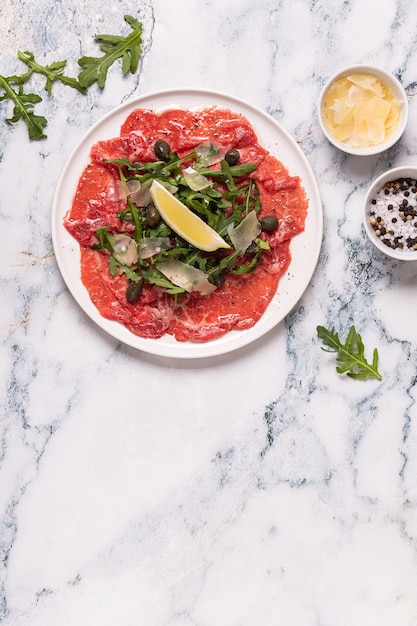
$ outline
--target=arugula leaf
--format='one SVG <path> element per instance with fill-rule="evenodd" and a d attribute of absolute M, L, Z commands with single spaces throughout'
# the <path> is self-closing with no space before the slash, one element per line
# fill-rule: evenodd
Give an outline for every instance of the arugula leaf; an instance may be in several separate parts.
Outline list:
<path fill-rule="evenodd" d="M 244 264 L 239 264 L 234 268 L 230 270 L 233 274 L 240 275 L 252 272 L 255 268 L 262 254 L 262 249 L 257 251 L 249 262 Z"/>
<path fill-rule="evenodd" d="M 372 364 L 368 363 L 364 355 L 364 345 L 361 336 L 352 324 L 345 343 L 343 345 L 334 327 L 330 331 L 322 326 L 317 326 L 317 332 L 318 336 L 329 349 L 321 348 L 324 352 L 338 353 L 337 360 L 339 364 L 335 370 L 340 374 L 347 373 L 347 376 L 357 379 L 364 379 L 370 377 L 374 377 L 382 381 L 382 377 L 378 371 L 378 350 L 374 348 Z"/>
<path fill-rule="evenodd" d="M 45 86 L 46 91 L 51 95 L 52 83 L 56 80 L 77 90 L 82 93 L 86 93 L 86 89 L 80 85 L 77 79 L 62 75 L 67 63 L 67 60 L 53 62 L 52 64 L 45 66 L 38 64 L 35 60 L 34 54 L 28 51 L 23 52 L 19 51 L 17 52 L 18 58 L 24 62 L 29 68 L 29 72 L 24 76 L 27 78 L 33 73 L 37 73 L 45 75 L 47 79 Z"/>
<path fill-rule="evenodd" d="M 227 183 L 227 181 L 231 182 L 231 189 L 235 189 L 236 187 L 232 179 L 243 177 L 248 175 L 257 169 L 256 165 L 252 163 L 245 163 L 240 165 L 230 166 L 224 159 L 220 162 L 221 168 L 220 170 L 216 170 L 209 167 L 202 167 L 198 168 L 199 173 L 206 176 L 220 180 Z"/>
<path fill-rule="evenodd" d="M 142 24 L 131 16 L 125 14 L 124 18 L 134 31 L 125 37 L 121 36 L 100 34 L 95 37 L 95 41 L 100 44 L 100 49 L 104 54 L 100 57 L 83 56 L 78 60 L 78 64 L 83 68 L 78 77 L 78 81 L 82 88 L 87 88 L 96 81 L 100 88 L 104 87 L 106 81 L 108 69 L 117 59 L 122 58 L 122 72 L 124 75 L 130 71 L 133 75 L 136 72 L 138 65 L 140 55 L 142 51 Z"/>
<path fill-rule="evenodd" d="M 177 296 L 185 293 L 184 289 L 175 285 L 170 281 L 158 270 L 150 265 L 148 262 L 144 262 L 141 268 L 142 276 L 144 276 L 145 280 L 150 283 L 164 288 L 169 295 Z"/>
<path fill-rule="evenodd" d="M 134 267 L 124 265 L 115 259 L 111 254 L 108 259 L 109 271 L 111 276 L 113 277 L 117 274 L 121 275 L 125 274 L 128 279 L 133 282 L 138 282 L 141 277 L 141 274 L 136 272 Z"/>
<path fill-rule="evenodd" d="M 39 95 L 26 93 L 23 90 L 22 81 L 19 81 L 19 77 L 4 77 L 0 75 L 0 87 L 6 92 L 0 98 L 0 102 L 8 99 L 12 100 L 14 104 L 13 115 L 11 118 L 6 118 L 6 121 L 11 124 L 17 122 L 22 119 L 26 124 L 30 140 L 38 139 L 42 139 L 46 137 L 43 131 L 44 127 L 48 124 L 45 117 L 34 114 L 34 105 L 42 101 L 42 99 Z M 12 82 L 21 83 L 17 92 L 11 85 Z"/>

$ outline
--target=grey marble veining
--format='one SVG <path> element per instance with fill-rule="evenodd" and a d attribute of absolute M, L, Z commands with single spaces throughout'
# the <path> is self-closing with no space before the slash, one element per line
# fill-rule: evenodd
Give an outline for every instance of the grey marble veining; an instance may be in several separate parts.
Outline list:
<path fill-rule="evenodd" d="M 85 97 L 55 83 L 51 98 L 45 95 L 40 111 L 48 120 L 46 141 L 29 142 L 24 124 L 8 125 L 11 108 L 0 102 L 1 341 L 0 454 L 0 621 L 7 626 L 297 626 L 415 626 L 417 622 L 417 416 L 416 411 L 417 327 L 413 318 L 417 302 L 417 264 L 389 261 L 368 243 L 361 222 L 362 205 L 369 182 L 388 167 L 416 162 L 417 14 L 413 0 L 348 0 L 262 0 L 255 4 L 245 0 L 159 0 L 106 2 L 6 0 L 0 6 L 1 75 L 23 72 L 15 52 L 28 49 L 46 63 L 68 58 L 68 74 L 77 73 L 76 60 L 83 54 L 97 54 L 92 35 L 123 30 L 125 13 L 143 23 L 143 52 L 137 74 L 123 78 L 115 65 L 103 91 L 93 86 Z M 230 355 L 187 362 L 138 352 L 104 334 L 80 309 L 66 288 L 55 261 L 51 235 L 51 205 L 58 177 L 73 148 L 89 128 L 115 106 L 139 95 L 172 88 L 203 88 L 236 96 L 266 111 L 294 137 L 308 160 L 318 181 L 324 212 L 323 244 L 315 272 L 303 296 L 283 322 L 258 341 Z M 335 150 L 324 137 L 317 121 L 317 99 L 325 80 L 342 66 L 358 63 L 378 64 L 400 78 L 409 98 L 410 119 L 402 140 L 381 156 L 358 159 Z M 334 356 L 322 351 L 315 327 L 335 325 L 343 338 L 352 323 L 363 336 L 368 356 L 378 347 L 383 380 L 353 381 L 336 373 Z M 32 76 L 31 86 L 40 93 L 44 79 Z"/>

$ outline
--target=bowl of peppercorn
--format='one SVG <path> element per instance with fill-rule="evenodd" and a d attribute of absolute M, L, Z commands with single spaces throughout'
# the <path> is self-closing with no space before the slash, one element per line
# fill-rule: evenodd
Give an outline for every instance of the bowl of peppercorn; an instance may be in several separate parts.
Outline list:
<path fill-rule="evenodd" d="M 365 230 L 372 243 L 381 251 L 392 258 L 404 261 L 417 261 L 417 166 L 404 166 L 391 169 L 376 178 L 367 192 L 365 200 L 363 219 Z"/>

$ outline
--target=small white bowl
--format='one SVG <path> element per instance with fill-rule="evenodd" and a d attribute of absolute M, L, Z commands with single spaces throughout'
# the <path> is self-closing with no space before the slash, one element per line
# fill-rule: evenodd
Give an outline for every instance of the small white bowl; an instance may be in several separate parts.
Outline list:
<path fill-rule="evenodd" d="M 397 142 L 403 133 L 405 129 L 408 119 L 408 102 L 406 93 L 399 80 L 390 73 L 382 69 L 372 66 L 362 64 L 348 67 L 334 74 L 327 82 L 321 92 L 319 99 L 318 111 L 319 123 L 324 134 L 333 145 L 346 153 L 354 155 L 365 156 L 378 154 L 386 150 Z M 346 143 L 341 142 L 334 138 L 327 126 L 325 121 L 324 108 L 324 100 L 327 92 L 330 87 L 335 81 L 353 73 L 359 73 L 370 74 L 377 77 L 380 80 L 390 89 L 399 103 L 400 107 L 400 120 L 397 129 L 390 135 L 386 141 L 380 144 L 372 146 L 360 148 L 353 147 Z"/>
<path fill-rule="evenodd" d="M 363 212 L 363 221 L 365 230 L 371 242 L 375 245 L 377 249 L 394 259 L 405 261 L 417 261 L 417 250 L 412 251 L 399 248 L 392 248 L 384 243 L 381 238 L 376 235 L 373 227 L 370 222 L 371 217 L 372 219 L 371 211 L 376 211 L 376 216 L 378 213 L 377 207 L 371 202 L 375 198 L 378 192 L 383 188 L 386 183 L 395 181 L 404 178 L 410 178 L 417 181 L 417 166 L 404 166 L 391 169 L 387 171 L 374 180 L 366 195 Z M 417 194 L 413 193 L 410 199 L 410 205 L 414 206 L 417 211 Z M 390 223 L 385 223 L 384 226 L 390 229 Z M 417 217 L 412 221 L 417 223 Z M 417 226 L 415 229 L 417 234 Z"/>

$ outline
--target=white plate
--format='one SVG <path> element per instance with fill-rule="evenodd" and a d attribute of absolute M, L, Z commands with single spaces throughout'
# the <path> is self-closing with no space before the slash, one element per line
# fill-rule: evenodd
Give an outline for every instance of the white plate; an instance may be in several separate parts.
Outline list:
<path fill-rule="evenodd" d="M 58 181 L 52 207 L 52 238 L 58 266 L 72 295 L 88 316 L 99 326 L 112 336 L 130 346 L 155 355 L 180 358 L 196 358 L 220 355 L 240 348 L 261 337 L 284 319 L 301 297 L 309 283 L 317 262 L 322 240 L 323 218 L 321 201 L 317 185 L 309 163 L 292 137 L 271 117 L 261 110 L 236 98 L 210 91 L 189 89 L 160 91 L 136 98 L 117 107 L 92 126 L 70 155 Z M 121 124 L 135 108 L 150 108 L 156 110 L 171 108 L 201 108 L 215 106 L 243 114 L 252 125 L 258 137 L 259 143 L 280 160 L 288 169 L 290 174 L 300 177 L 310 203 L 304 231 L 291 240 L 292 260 L 287 272 L 281 277 L 277 292 L 261 319 L 251 329 L 240 331 L 231 331 L 219 338 L 205 343 L 179 342 L 169 335 L 156 339 L 141 338 L 128 331 L 122 324 L 103 318 L 91 301 L 87 291 L 81 281 L 80 272 L 80 252 L 78 242 L 71 237 L 63 225 L 63 218 L 70 208 L 80 175 L 89 161 L 90 149 L 95 142 L 118 136 Z"/>

